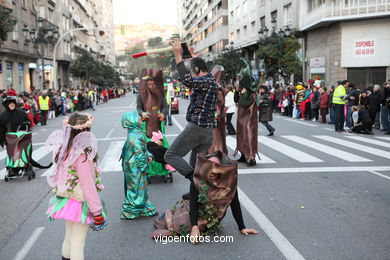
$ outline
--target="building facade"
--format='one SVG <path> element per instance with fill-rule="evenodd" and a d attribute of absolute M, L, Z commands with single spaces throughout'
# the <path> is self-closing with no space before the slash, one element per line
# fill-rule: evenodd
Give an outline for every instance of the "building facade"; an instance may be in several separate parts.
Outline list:
<path fill-rule="evenodd" d="M 358 87 L 365 88 L 369 83 L 380 84 L 390 78 L 390 2 L 379 0 L 362 1 L 346 0 L 319 0 L 317 1 L 302 1 L 300 8 L 300 18 L 301 29 L 304 33 L 305 37 L 303 48 L 304 61 L 303 70 L 305 79 L 314 78 L 318 76 L 325 80 L 326 85 L 335 85 L 338 80 L 347 79 L 351 82 L 355 83 Z"/>
<path fill-rule="evenodd" d="M 228 0 L 198 0 L 194 1 L 190 0 L 178 0 L 178 7 L 181 19 L 179 22 L 179 30 L 182 34 L 181 35 L 188 44 L 194 47 L 195 53 L 199 54 L 207 59 L 213 59 L 228 43 Z"/>
<path fill-rule="evenodd" d="M 33 89 L 48 89 L 54 87 L 54 80 L 56 80 L 59 88 L 66 87 L 74 87 L 81 84 L 80 80 L 72 78 L 69 70 L 71 61 L 77 58 L 78 54 L 81 49 L 88 51 L 103 62 L 113 65 L 115 64 L 114 42 L 114 33 L 113 29 L 104 30 L 103 34 L 96 30 L 86 30 L 68 33 L 71 29 L 100 27 L 113 28 L 113 0 L 6 0 L 2 0 L 12 11 L 11 15 L 17 22 L 13 32 L 9 33 L 7 41 L 2 43 L 0 51 L 0 89 L 14 88 L 18 92 L 29 91 Z M 57 71 L 55 74 L 53 65 L 54 47 L 60 36 L 61 38 L 56 53 Z"/>

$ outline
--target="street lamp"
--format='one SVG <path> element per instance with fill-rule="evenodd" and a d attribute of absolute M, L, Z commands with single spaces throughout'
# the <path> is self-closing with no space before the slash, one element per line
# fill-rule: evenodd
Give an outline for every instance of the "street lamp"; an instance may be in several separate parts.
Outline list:
<path fill-rule="evenodd" d="M 284 32 L 282 28 L 278 31 L 279 36 L 282 37 L 284 36 Z"/>
<path fill-rule="evenodd" d="M 273 30 L 274 32 L 276 28 L 277 19 L 276 21 L 276 18 L 273 18 L 271 21 L 271 26 Z"/>
<path fill-rule="evenodd" d="M 288 38 L 291 34 L 291 29 L 287 26 L 285 30 L 285 34 Z"/>
<path fill-rule="evenodd" d="M 269 30 L 266 26 L 263 30 L 264 37 L 268 37 L 268 34 Z"/>
<path fill-rule="evenodd" d="M 22 30 L 24 37 L 27 38 L 28 37 L 28 33 L 29 31 L 26 24 L 25 26 L 24 24 L 24 28 Z"/>

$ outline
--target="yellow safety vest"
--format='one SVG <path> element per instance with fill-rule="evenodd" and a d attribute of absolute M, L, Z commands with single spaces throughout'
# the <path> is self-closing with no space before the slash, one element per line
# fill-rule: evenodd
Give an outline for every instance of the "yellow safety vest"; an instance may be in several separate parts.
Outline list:
<path fill-rule="evenodd" d="M 45 99 L 41 96 L 39 96 L 39 104 L 40 110 L 49 110 L 49 101 L 50 99 L 47 95 Z"/>
<path fill-rule="evenodd" d="M 346 90 L 344 86 L 342 85 L 340 85 L 335 89 L 332 101 L 332 103 L 337 104 L 346 104 L 346 100 L 345 100 L 342 98 L 346 96 Z"/>

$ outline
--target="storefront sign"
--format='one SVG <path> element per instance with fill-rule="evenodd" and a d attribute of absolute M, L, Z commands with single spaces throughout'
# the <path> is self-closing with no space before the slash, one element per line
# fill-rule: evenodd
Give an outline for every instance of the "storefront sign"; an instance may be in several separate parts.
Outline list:
<path fill-rule="evenodd" d="M 312 68 L 316 68 L 325 67 L 325 57 L 313 57 L 315 58 L 310 58 L 310 67 Z"/>
<path fill-rule="evenodd" d="M 355 40 L 355 57 L 359 57 L 374 56 L 375 54 L 375 45 L 376 41 L 373 39 L 369 40 Z"/>

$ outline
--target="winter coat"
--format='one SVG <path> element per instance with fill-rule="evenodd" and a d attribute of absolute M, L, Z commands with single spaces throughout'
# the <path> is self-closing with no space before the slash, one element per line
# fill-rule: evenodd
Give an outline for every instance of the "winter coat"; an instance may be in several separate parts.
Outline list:
<path fill-rule="evenodd" d="M 259 107 L 259 122 L 266 122 L 271 121 L 273 120 L 273 116 L 272 101 L 270 94 L 266 93 L 262 93 L 264 94 L 259 95 L 256 102 Z"/>
<path fill-rule="evenodd" d="M 318 109 L 320 104 L 320 94 L 317 90 L 317 92 L 313 93 L 313 98 L 311 100 L 311 108 L 314 109 Z"/>
<path fill-rule="evenodd" d="M 325 92 L 321 94 L 319 105 L 320 108 L 328 108 L 328 94 Z"/>

